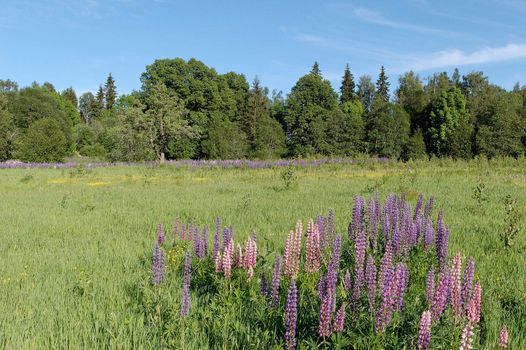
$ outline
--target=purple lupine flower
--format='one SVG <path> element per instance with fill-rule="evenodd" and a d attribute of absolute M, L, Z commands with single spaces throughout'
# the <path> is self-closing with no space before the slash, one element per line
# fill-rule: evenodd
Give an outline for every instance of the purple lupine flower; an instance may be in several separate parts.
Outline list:
<path fill-rule="evenodd" d="M 368 216 L 369 220 L 367 229 L 370 240 L 371 246 L 372 246 L 375 251 L 377 246 L 378 231 L 378 227 L 379 219 L 377 216 L 376 206 L 376 202 L 373 198 L 368 201 Z"/>
<path fill-rule="evenodd" d="M 179 231 L 180 221 L 178 217 L 174 222 L 173 225 L 172 236 L 172 240 L 174 246 L 176 241 Z"/>
<path fill-rule="evenodd" d="M 317 286 L 317 295 L 320 300 L 323 300 L 325 296 L 327 291 L 327 287 L 326 280 L 324 276 L 320 276 Z"/>
<path fill-rule="evenodd" d="M 297 310 L 297 290 L 296 285 L 294 280 L 292 280 L 289 288 L 287 297 L 286 301 L 285 322 L 285 345 L 287 349 L 296 349 L 296 332 Z"/>
<path fill-rule="evenodd" d="M 345 309 L 347 304 L 343 303 L 336 313 L 334 320 L 334 323 L 333 328 L 335 332 L 342 332 L 344 328 L 346 312 Z"/>
<path fill-rule="evenodd" d="M 449 271 L 445 271 L 440 273 L 432 305 L 431 304 L 431 309 L 433 320 L 438 320 L 447 306 L 447 301 L 449 293 L 450 276 Z"/>
<path fill-rule="evenodd" d="M 407 266 L 405 263 L 399 263 L 396 267 L 395 272 L 395 276 L 396 286 L 394 298 L 395 305 L 394 306 L 397 311 L 402 311 L 404 304 L 404 298 L 407 287 L 409 274 Z"/>
<path fill-rule="evenodd" d="M 365 277 L 367 289 L 367 293 L 370 312 L 374 312 L 375 306 L 376 284 L 376 266 L 373 259 L 371 255 L 369 255 L 367 260 L 365 272 Z"/>
<path fill-rule="evenodd" d="M 340 261 L 341 251 L 342 237 L 339 235 L 337 235 L 334 240 L 333 245 L 333 249 L 330 263 L 332 267 L 335 271 L 339 271 Z"/>
<path fill-rule="evenodd" d="M 330 237 L 329 238 L 329 242 L 331 242 L 333 240 L 336 233 L 335 222 L 335 216 L 334 209 L 330 208 L 332 209 L 329 209 L 329 214 L 327 219 L 327 223 L 326 227 L 327 231 L 326 236 Z"/>
<path fill-rule="evenodd" d="M 349 231 L 349 238 L 352 242 L 356 238 L 357 234 L 364 229 L 363 224 L 363 213 L 364 201 L 363 197 L 359 196 L 355 196 L 354 201 L 354 206 L 352 216 L 352 220 L 351 225 Z"/>
<path fill-rule="evenodd" d="M 219 220 L 221 219 L 217 218 L 216 221 L 216 230 L 214 236 L 213 244 L 213 248 L 212 255 L 215 260 L 220 251 L 220 239 L 219 237 L 220 227 L 217 226 L 220 221 Z"/>
<path fill-rule="evenodd" d="M 436 249 L 437 259 L 441 271 L 445 269 L 447 264 L 448 248 L 448 242 L 449 232 L 447 227 L 443 221 L 443 212 L 441 209 L 437 220 L 436 237 Z"/>
<path fill-rule="evenodd" d="M 275 308 L 279 307 L 278 306 L 279 298 L 279 291 L 281 276 L 281 257 L 277 256 L 274 263 L 274 267 L 272 276 L 271 293 L 271 306 Z"/>
<path fill-rule="evenodd" d="M 230 232 L 228 227 L 225 227 L 223 230 L 223 238 L 221 250 L 223 250 L 224 252 L 225 247 L 230 241 Z"/>
<path fill-rule="evenodd" d="M 385 283 L 386 278 L 392 266 L 393 255 L 392 254 L 392 249 L 391 244 L 387 243 L 384 255 L 381 259 L 380 264 L 380 270 L 378 278 L 378 284 L 381 289 Z"/>
<path fill-rule="evenodd" d="M 422 210 L 423 200 L 423 194 L 421 193 L 420 192 L 419 197 L 417 203 L 416 202 L 414 213 L 413 220 L 417 220 L 416 219 L 420 214 L 421 208 Z"/>
<path fill-rule="evenodd" d="M 390 242 L 393 248 L 393 252 L 395 256 L 400 250 L 402 243 L 402 235 L 403 233 L 398 226 L 399 225 L 395 225 L 392 232 L 392 238 L 391 242 Z"/>
<path fill-rule="evenodd" d="M 254 229 L 251 236 L 251 239 L 255 242 L 257 241 L 257 237 L 256 232 Z"/>
<path fill-rule="evenodd" d="M 190 306 L 190 294 L 191 272 L 191 254 L 187 253 L 184 259 L 184 268 L 183 283 L 182 290 L 181 309 L 180 313 L 183 318 L 189 316 Z"/>
<path fill-rule="evenodd" d="M 164 230 L 163 225 L 161 222 L 157 227 L 157 241 L 159 245 L 162 245 L 165 241 L 165 234 Z"/>
<path fill-rule="evenodd" d="M 434 197 L 432 196 L 431 195 L 428 201 L 425 206 L 424 213 L 424 217 L 429 218 L 431 218 L 433 210 L 434 202 Z"/>
<path fill-rule="evenodd" d="M 419 326 L 418 345 L 418 349 L 421 350 L 428 350 L 429 348 L 430 339 L 431 319 L 431 314 L 429 310 L 425 310 L 422 314 Z"/>
<path fill-rule="evenodd" d="M 166 259 L 165 254 L 157 241 L 154 248 L 152 259 L 151 276 L 151 281 L 152 285 L 159 285 L 165 281 L 166 267 Z"/>
<path fill-rule="evenodd" d="M 349 270 L 347 269 L 343 279 L 343 286 L 346 291 L 349 291 L 351 288 L 351 284 L 352 284 L 351 280 L 351 276 Z"/>
<path fill-rule="evenodd" d="M 203 228 L 202 234 L 201 237 L 201 258 L 205 258 L 208 252 L 208 230 L 206 226 L 206 224 Z"/>
<path fill-rule="evenodd" d="M 434 268 L 435 267 L 431 266 L 428 272 L 426 282 L 426 296 L 428 304 L 431 305 L 434 299 L 435 287 L 435 275 Z"/>
<path fill-rule="evenodd" d="M 199 258 L 201 257 L 201 248 L 202 244 L 199 232 L 199 228 L 195 227 L 193 237 L 194 251 L 194 255 Z"/>
<path fill-rule="evenodd" d="M 331 333 L 330 328 L 331 317 L 332 309 L 332 298 L 329 291 L 323 297 L 321 306 L 320 311 L 319 323 L 318 332 L 321 337 L 329 337 Z"/>
<path fill-rule="evenodd" d="M 430 248 L 433 244 L 435 238 L 434 237 L 434 230 L 432 221 L 430 218 L 426 218 L 426 221 L 424 235 L 424 247 L 426 251 L 430 249 Z"/>
<path fill-rule="evenodd" d="M 377 313 L 376 317 L 376 321 L 375 328 L 377 333 L 382 333 L 390 322 L 392 316 L 394 300 L 394 294 L 395 278 L 394 280 L 395 275 L 393 267 L 389 266 L 386 270 L 381 290 L 381 300 L 380 307 Z"/>
<path fill-rule="evenodd" d="M 265 296 L 265 298 L 268 294 L 268 285 L 266 275 L 265 273 L 262 273 L 261 281 L 260 286 L 260 295 Z"/>
<path fill-rule="evenodd" d="M 180 238 L 181 240 L 185 240 L 186 239 L 186 235 L 187 225 L 185 224 L 183 224 L 180 232 Z"/>
<path fill-rule="evenodd" d="M 467 261 L 464 271 L 464 275 L 461 293 L 461 299 L 464 309 L 466 309 L 472 294 L 473 288 L 473 281 L 475 269 L 475 261 L 471 256 Z"/>
<path fill-rule="evenodd" d="M 364 276 L 364 264 L 367 239 L 366 238 L 365 230 L 360 230 L 357 234 L 355 245 L 355 280 L 353 292 L 353 296 L 354 306 L 358 305 L 360 300 L 362 291 Z"/>

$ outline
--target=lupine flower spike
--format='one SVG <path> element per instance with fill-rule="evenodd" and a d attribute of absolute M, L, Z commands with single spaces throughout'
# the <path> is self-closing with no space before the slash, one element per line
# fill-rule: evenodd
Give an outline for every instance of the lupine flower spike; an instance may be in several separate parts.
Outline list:
<path fill-rule="evenodd" d="M 292 280 L 289 289 L 286 302 L 285 327 L 285 344 L 287 349 L 291 350 L 296 348 L 296 331 L 297 309 L 297 292 L 296 285 L 294 280 Z"/>
<path fill-rule="evenodd" d="M 502 348 L 506 348 L 508 344 L 508 331 L 506 326 L 503 326 L 500 331 L 499 340 L 499 347 Z"/>
<path fill-rule="evenodd" d="M 425 350 L 429 349 L 430 338 L 431 318 L 431 313 L 429 310 L 425 310 L 422 315 L 419 326 L 418 345 L 418 349 L 421 350 Z"/>

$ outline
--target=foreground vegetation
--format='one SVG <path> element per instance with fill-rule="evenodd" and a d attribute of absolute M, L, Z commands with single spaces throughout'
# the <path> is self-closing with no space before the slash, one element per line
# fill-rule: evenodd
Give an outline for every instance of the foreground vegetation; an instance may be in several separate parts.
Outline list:
<path fill-rule="evenodd" d="M 508 160 L 457 162 L 446 160 L 427 162 L 391 163 L 329 164 L 318 167 L 286 167 L 264 169 L 136 166 L 88 169 L 81 167 L 66 169 L 0 169 L 1 200 L 0 204 L 0 253 L 6 263 L 0 266 L 0 283 L 3 296 L 0 300 L 0 346 L 8 348 L 152 348 L 169 345 L 188 348 L 201 348 L 210 342 L 194 315 L 203 302 L 192 289 L 190 317 L 180 318 L 182 272 L 175 268 L 183 263 L 184 249 L 167 257 L 174 258 L 165 283 L 158 289 L 152 288 L 150 281 L 152 246 L 159 223 L 163 223 L 168 233 L 177 216 L 184 222 L 208 224 L 211 233 L 216 216 L 221 217 L 224 226 L 233 225 L 235 242 L 244 242 L 256 229 L 258 254 L 257 266 L 270 276 L 276 252 L 281 252 L 288 233 L 299 219 L 303 221 L 334 209 L 336 232 L 346 237 L 356 194 L 371 197 L 378 191 L 382 203 L 389 193 L 405 193 L 408 201 L 414 205 L 420 193 L 435 196 L 435 208 L 443 208 L 445 222 L 449 227 L 449 259 L 459 250 L 464 257 L 473 256 L 476 262 L 476 279 L 483 286 L 481 327 L 477 332 L 477 341 L 483 349 L 496 348 L 501 325 L 507 325 L 510 335 L 509 348 L 520 349 L 526 347 L 526 282 L 522 270 L 526 266 L 524 230 L 520 230 L 526 202 L 525 160 Z M 236 333 L 228 333 L 243 326 L 239 324 L 221 329 L 224 315 L 209 315 L 216 324 L 223 339 L 236 339 Z M 171 320 L 172 328 L 159 328 L 159 322 Z M 423 305 L 409 297 L 406 305 Z M 256 274 L 251 282 L 258 285 L 260 277 Z M 232 342 L 223 347 L 237 346 Z M 209 233 L 209 248 L 213 236 Z M 414 331 L 419 325 L 411 323 Z"/>

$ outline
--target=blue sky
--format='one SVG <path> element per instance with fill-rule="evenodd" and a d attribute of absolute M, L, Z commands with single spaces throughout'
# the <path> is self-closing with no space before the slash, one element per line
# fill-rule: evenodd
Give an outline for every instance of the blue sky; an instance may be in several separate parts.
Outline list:
<path fill-rule="evenodd" d="M 299 77 L 309 71 L 314 60 L 319 62 L 323 75 L 338 88 L 345 64 L 349 63 L 355 77 L 368 73 L 376 80 L 380 65 L 384 64 L 394 87 L 401 72 L 413 69 L 424 78 L 436 71 L 452 71 L 457 65 L 462 73 L 482 69 L 491 81 L 509 89 L 518 81 L 526 85 L 526 1 L 519 0 L 455 1 L 408 0 L 390 1 L 240 1 L 120 0 L 0 0 L 0 79 L 14 79 L 23 86 L 35 81 L 50 81 L 60 90 L 72 85 L 79 93 L 96 90 L 110 71 L 114 75 L 120 94 L 140 88 L 140 76 L 146 66 L 158 58 L 197 58 L 221 73 L 232 71 L 243 73 L 250 82 L 256 74 L 265 85 L 287 93 Z"/>

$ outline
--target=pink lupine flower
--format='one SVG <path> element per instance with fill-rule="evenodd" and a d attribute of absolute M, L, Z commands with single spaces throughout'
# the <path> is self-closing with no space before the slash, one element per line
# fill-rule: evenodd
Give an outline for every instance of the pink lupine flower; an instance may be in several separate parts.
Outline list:
<path fill-rule="evenodd" d="M 481 304 L 481 295 L 482 291 L 480 283 L 477 283 L 474 288 L 473 295 L 468 305 L 467 314 L 468 320 L 474 324 L 478 324 L 480 322 Z"/>
<path fill-rule="evenodd" d="M 243 255 L 241 246 L 238 242 L 237 247 L 236 265 L 238 267 L 243 267 Z"/>
<path fill-rule="evenodd" d="M 224 272 L 224 276 L 228 278 L 231 276 L 231 268 L 233 260 L 233 246 L 234 244 L 233 239 L 230 239 L 230 242 L 226 245 L 223 253 L 222 266 Z"/>
<path fill-rule="evenodd" d="M 463 330 L 462 334 L 461 339 L 459 350 L 471 350 L 472 348 L 472 344 L 474 335 L 473 328 L 474 328 L 472 323 L 468 322 Z"/>
<path fill-rule="evenodd" d="M 500 331 L 499 340 L 499 347 L 502 348 L 506 348 L 508 343 L 508 331 L 506 326 L 503 326 Z"/>
<path fill-rule="evenodd" d="M 323 298 L 320 311 L 319 326 L 318 332 L 321 337 L 329 337 L 331 333 L 330 326 L 331 318 L 332 302 L 332 298 L 330 293 L 325 293 L 325 295 Z"/>
<path fill-rule="evenodd" d="M 216 253 L 215 260 L 215 271 L 216 273 L 220 273 L 222 270 L 222 257 L 220 252 L 219 251 Z"/>
<path fill-rule="evenodd" d="M 293 248 L 295 235 L 293 231 L 291 230 L 288 235 L 285 243 L 284 252 L 284 275 L 287 276 L 291 277 L 293 271 L 292 267 L 293 261 L 292 263 L 293 257 Z"/>
<path fill-rule="evenodd" d="M 462 314 L 461 291 L 461 263 L 462 265 L 460 252 L 458 252 L 453 259 L 451 270 L 450 290 L 451 296 L 451 302 L 455 316 L 458 318 L 460 318 Z"/>
<path fill-rule="evenodd" d="M 418 345 L 418 349 L 421 350 L 425 350 L 429 349 L 430 338 L 431 318 L 431 313 L 429 310 L 425 310 L 422 315 L 419 326 Z"/>
<path fill-rule="evenodd" d="M 284 270 L 284 275 L 293 279 L 296 279 L 299 271 L 299 260 L 301 251 L 302 229 L 302 224 L 299 220 L 296 227 L 296 231 L 290 231 L 285 245 L 284 260 L 285 267 Z"/>
<path fill-rule="evenodd" d="M 333 328 L 335 332 L 342 332 L 344 328 L 345 319 L 346 313 L 345 309 L 347 304 L 343 303 L 336 313 L 334 320 L 334 323 Z"/>
<path fill-rule="evenodd" d="M 434 299 L 435 287 L 435 277 L 434 268 L 435 267 L 431 266 L 428 272 L 427 278 L 426 281 L 426 297 L 429 305 L 431 305 Z"/>
<path fill-rule="evenodd" d="M 256 265 L 257 253 L 257 248 L 256 241 L 251 238 L 249 238 L 246 243 L 245 252 L 244 263 L 244 267 L 247 271 L 248 279 L 252 279 L 254 269 Z"/>
<path fill-rule="evenodd" d="M 320 246 L 319 248 L 320 240 L 319 230 L 311 218 L 308 223 L 307 234 L 306 248 L 306 252 L 305 271 L 308 273 L 314 273 L 318 271 L 320 267 Z"/>

